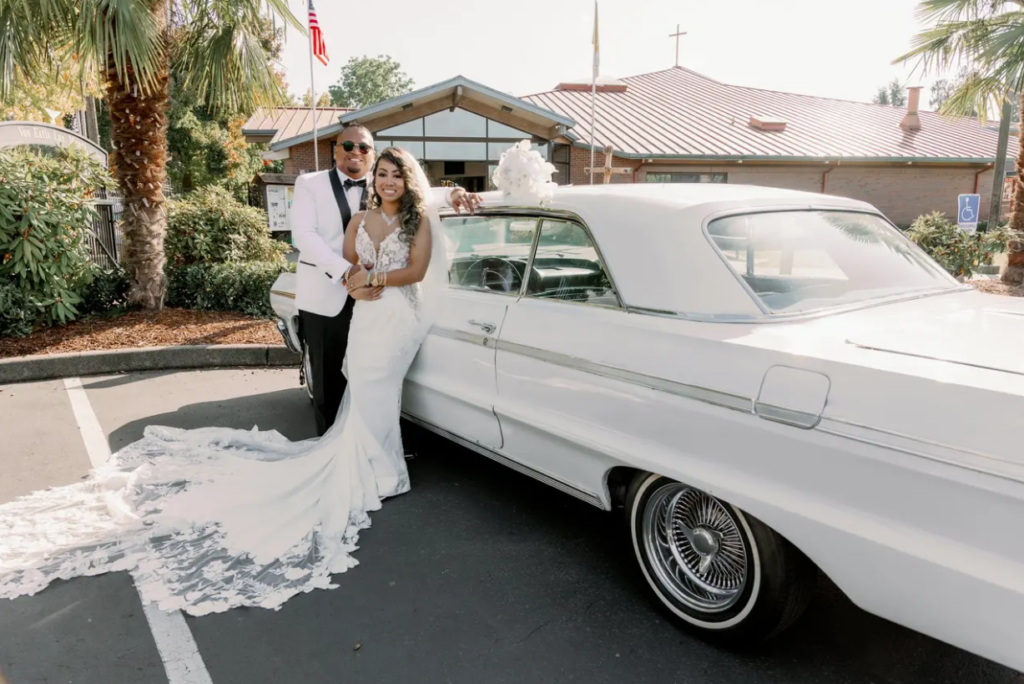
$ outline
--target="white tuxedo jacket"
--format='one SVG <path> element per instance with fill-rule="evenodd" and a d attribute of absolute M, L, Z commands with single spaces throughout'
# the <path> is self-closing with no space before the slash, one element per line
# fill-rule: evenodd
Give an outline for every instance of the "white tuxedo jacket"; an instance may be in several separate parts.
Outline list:
<path fill-rule="evenodd" d="M 346 224 L 334 193 L 329 174 L 338 173 L 334 168 L 326 171 L 300 175 L 295 182 L 293 200 L 289 215 L 289 225 L 295 245 L 299 251 L 299 262 L 297 266 L 297 283 L 296 306 L 300 310 L 330 317 L 340 314 L 348 295 L 346 287 L 341 283 L 341 278 L 350 265 L 342 256 Z M 450 203 L 451 188 L 432 188 L 437 202 L 444 207 Z"/>

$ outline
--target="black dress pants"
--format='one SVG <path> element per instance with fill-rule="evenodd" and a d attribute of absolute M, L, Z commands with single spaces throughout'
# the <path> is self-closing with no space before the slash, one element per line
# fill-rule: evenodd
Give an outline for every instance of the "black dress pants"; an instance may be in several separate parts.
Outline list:
<path fill-rule="evenodd" d="M 350 324 L 355 303 L 354 297 L 347 297 L 344 307 L 337 316 L 329 317 L 300 310 L 299 326 L 309 355 L 311 377 L 306 380 L 312 384 L 314 409 L 318 435 L 322 436 L 335 422 L 348 382 L 341 371 L 347 348 Z"/>

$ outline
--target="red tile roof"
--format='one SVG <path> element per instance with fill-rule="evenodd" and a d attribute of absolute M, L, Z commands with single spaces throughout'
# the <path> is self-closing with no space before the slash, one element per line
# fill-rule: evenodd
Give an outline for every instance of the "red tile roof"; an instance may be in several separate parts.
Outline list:
<path fill-rule="evenodd" d="M 597 92 L 597 145 L 611 144 L 621 156 L 658 158 L 831 159 L 886 161 L 995 161 L 999 127 L 984 128 L 976 119 L 944 117 L 932 112 L 920 111 L 921 131 L 907 132 L 899 127 L 906 109 L 728 85 L 683 68 L 677 68 L 621 79 L 628 87 L 626 92 Z M 577 123 L 572 132 L 585 147 L 590 145 L 590 91 L 557 90 L 524 97 L 526 101 L 573 118 Z M 751 117 L 781 119 L 786 122 L 785 131 L 766 131 L 749 127 Z M 1009 150 L 1017 149 L 1016 139 L 1010 139 Z"/>

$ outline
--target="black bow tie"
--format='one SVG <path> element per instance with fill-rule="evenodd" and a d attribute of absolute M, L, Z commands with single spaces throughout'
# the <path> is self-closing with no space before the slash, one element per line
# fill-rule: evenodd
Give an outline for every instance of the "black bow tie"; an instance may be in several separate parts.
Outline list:
<path fill-rule="evenodd" d="M 358 187 L 365 189 L 366 185 L 366 179 L 358 180 L 346 179 L 344 182 L 344 188 L 347 190 L 353 186 Z"/>

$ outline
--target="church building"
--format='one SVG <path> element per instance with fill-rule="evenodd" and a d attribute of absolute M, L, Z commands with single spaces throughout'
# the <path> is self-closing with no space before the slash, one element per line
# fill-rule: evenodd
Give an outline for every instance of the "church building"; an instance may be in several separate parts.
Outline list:
<path fill-rule="evenodd" d="M 958 194 L 982 193 L 982 219 L 986 221 L 998 140 L 998 122 L 983 126 L 975 119 L 946 117 L 920 109 L 920 88 L 911 88 L 905 109 L 724 84 L 681 67 L 620 79 L 602 77 L 597 84 L 595 132 L 590 129 L 592 95 L 590 82 L 564 82 L 547 92 L 516 97 L 460 76 L 360 110 L 316 109 L 320 169 L 332 165 L 334 138 L 345 123 L 358 122 L 372 131 L 378 148 L 396 144 L 420 158 L 433 182 L 450 181 L 475 192 L 491 189 L 489 178 L 503 151 L 524 138 L 559 169 L 553 180 L 564 185 L 590 183 L 591 148 L 598 171 L 592 182 L 602 182 L 606 147 L 613 149 L 611 183 L 740 183 L 832 194 L 864 200 L 876 206 L 898 224 L 908 224 L 921 214 L 938 210 L 955 217 Z M 242 128 L 248 142 L 268 143 L 267 159 L 284 161 L 286 179 L 315 170 L 312 110 L 292 107 L 256 113 Z M 1010 138 L 1011 167 L 1017 140 Z"/>

